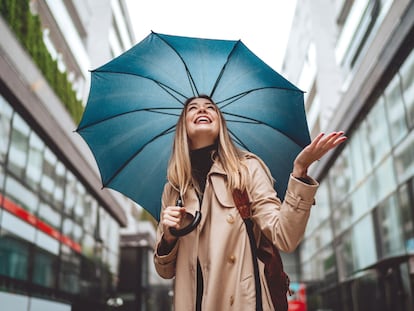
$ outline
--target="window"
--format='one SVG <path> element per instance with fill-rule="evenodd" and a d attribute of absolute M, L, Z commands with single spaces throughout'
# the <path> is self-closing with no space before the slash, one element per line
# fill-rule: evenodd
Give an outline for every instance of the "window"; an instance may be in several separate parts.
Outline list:
<path fill-rule="evenodd" d="M 341 202 L 343 198 L 345 198 L 349 193 L 351 189 L 351 179 L 352 181 L 350 159 L 347 147 L 344 150 L 335 162 L 335 163 L 331 168 L 329 174 L 329 181 L 331 188 L 332 199 L 333 203 Z"/>
<path fill-rule="evenodd" d="M 39 200 L 38 195 L 25 186 L 18 180 L 9 175 L 6 177 L 5 188 L 5 192 L 8 197 L 15 203 L 34 214 L 35 214 L 38 208 Z"/>
<path fill-rule="evenodd" d="M 6 154 L 8 149 L 10 133 L 12 115 L 13 111 L 9 104 L 8 104 L 4 98 L 0 95 L 0 163 L 4 163 L 4 162 L 6 158 Z"/>
<path fill-rule="evenodd" d="M 410 187 L 414 183 L 411 181 L 403 185 L 399 190 L 399 204 L 401 212 L 402 227 L 404 232 L 405 247 L 407 252 L 414 253 L 414 220 L 413 216 L 414 208 L 414 203 L 410 197 Z"/>
<path fill-rule="evenodd" d="M 75 204 L 76 200 L 77 193 L 76 188 L 77 181 L 74 175 L 69 171 L 68 171 L 66 175 L 65 190 L 65 198 L 64 202 L 65 210 L 67 214 L 71 215 Z"/>
<path fill-rule="evenodd" d="M 376 211 L 377 224 L 379 233 L 381 254 L 380 252 L 381 258 L 403 254 L 405 252 L 405 248 L 403 236 L 403 231 L 401 217 L 401 211 L 396 198 L 396 195 L 393 195 L 387 199 L 379 205 Z"/>
<path fill-rule="evenodd" d="M 414 131 L 410 131 L 412 132 L 399 144 L 395 150 L 394 164 L 398 180 L 401 183 L 414 176 Z"/>
<path fill-rule="evenodd" d="M 334 207 L 333 212 L 333 223 L 334 233 L 335 235 L 339 235 L 351 225 L 353 216 L 352 205 L 352 204 L 349 198 L 339 205 Z"/>
<path fill-rule="evenodd" d="M 33 264 L 34 264 L 33 275 L 33 283 L 46 287 L 51 288 L 55 287 L 55 283 L 57 266 L 57 257 L 53 256 L 53 255 L 43 251 L 37 249 L 34 255 Z"/>
<path fill-rule="evenodd" d="M 48 204 L 44 202 L 41 202 L 39 206 L 39 212 L 38 214 L 40 219 L 41 219 L 56 229 L 60 229 L 61 224 L 61 220 L 62 218 L 60 213 L 54 209 Z"/>
<path fill-rule="evenodd" d="M 358 270 L 366 267 L 374 263 L 377 259 L 377 255 L 375 241 L 374 228 L 372 218 L 372 213 L 369 213 L 358 222 L 355 225 L 352 231 L 352 242 L 354 251 L 354 269 Z"/>
<path fill-rule="evenodd" d="M 390 129 L 391 137 L 393 145 L 397 145 L 403 137 L 407 134 L 408 130 L 405 115 L 405 110 L 403 102 L 400 84 L 400 79 L 399 75 L 396 75 L 387 87 L 385 91 L 385 96 L 387 111 L 388 118 Z"/>
<path fill-rule="evenodd" d="M 83 222 L 83 218 L 85 213 L 84 208 L 84 202 L 86 194 L 86 192 L 85 188 L 81 183 L 77 182 L 76 185 L 77 196 L 74 211 L 74 217 L 77 222 L 82 224 Z"/>
<path fill-rule="evenodd" d="M 372 207 L 374 206 L 397 188 L 396 178 L 395 176 L 394 169 L 391 157 L 388 157 L 374 172 L 370 177 L 368 182 L 369 188 L 368 195 L 369 193 L 369 206 Z"/>
<path fill-rule="evenodd" d="M 352 243 L 352 235 L 348 232 L 342 236 L 339 240 L 337 245 L 335 249 L 336 256 L 338 264 L 338 270 L 339 280 L 341 281 L 345 280 L 348 276 L 352 274 L 354 270 L 354 261 L 353 259 L 354 255 L 354 251 Z"/>
<path fill-rule="evenodd" d="M 55 189 L 53 193 L 53 200 L 55 207 L 58 207 L 59 209 L 63 209 L 64 193 L 65 183 L 66 177 L 65 179 L 66 169 L 62 162 L 58 161 L 57 161 L 55 169 Z"/>
<path fill-rule="evenodd" d="M 60 270 L 59 283 L 59 288 L 63 291 L 71 293 L 76 294 L 80 292 L 80 258 L 73 252 L 72 252 L 70 248 L 64 246 L 62 247 L 61 258 Z"/>
<path fill-rule="evenodd" d="M 365 142 L 368 149 L 367 152 L 369 162 L 376 166 L 384 157 L 391 149 L 391 145 L 389 136 L 389 132 L 387 122 L 385 114 L 385 108 L 384 101 L 383 97 L 380 97 L 375 104 L 369 113 L 366 118 L 365 125 L 366 125 L 363 132 L 365 136 Z"/>
<path fill-rule="evenodd" d="M 24 173 L 25 167 L 27 161 L 28 149 L 29 144 L 28 143 L 30 131 L 29 127 L 26 123 L 20 116 L 16 114 L 13 119 L 13 124 L 11 138 L 11 143 L 9 153 L 9 158 L 8 164 L 9 168 L 13 173 L 22 178 Z"/>
<path fill-rule="evenodd" d="M 28 276 L 28 272 L 29 250 L 28 243 L 12 237 L 8 235 L 2 234 L 0 237 L 0 274 L 13 278 L 21 280 L 27 280 Z"/>
<path fill-rule="evenodd" d="M 358 184 L 365 178 L 371 167 L 368 160 L 369 158 L 366 153 L 367 149 L 365 145 L 366 145 L 365 139 L 366 135 L 361 134 L 361 132 L 359 129 L 354 133 L 350 139 L 347 144 L 349 148 L 350 160 L 352 164 L 352 181 L 354 185 Z"/>
<path fill-rule="evenodd" d="M 49 200 L 47 201 L 52 202 L 55 189 L 55 170 L 57 159 L 54 153 L 50 149 L 46 147 L 43 158 L 43 163 L 42 170 L 43 168 L 43 173 L 41 181 L 41 193 L 44 199 Z"/>
<path fill-rule="evenodd" d="M 407 59 L 402 66 L 400 70 L 402 86 L 403 97 L 407 112 L 408 120 L 410 128 L 414 128 L 414 69 L 414 52 L 413 50 Z"/>
<path fill-rule="evenodd" d="M 30 187 L 34 190 L 38 190 L 39 188 L 40 181 L 42 174 L 43 156 L 44 144 L 38 136 L 33 132 L 31 132 L 29 140 L 29 145 L 28 162 L 26 170 L 26 181 Z"/>
<path fill-rule="evenodd" d="M 84 198 L 84 213 L 83 222 L 85 231 L 92 233 L 94 232 L 96 224 L 96 219 L 98 204 L 96 200 L 89 194 L 86 194 Z"/>

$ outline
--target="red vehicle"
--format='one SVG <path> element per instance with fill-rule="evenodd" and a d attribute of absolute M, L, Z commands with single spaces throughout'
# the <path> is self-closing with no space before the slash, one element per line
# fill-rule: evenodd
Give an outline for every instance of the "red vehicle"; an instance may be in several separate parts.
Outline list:
<path fill-rule="evenodd" d="M 306 298 L 306 288 L 305 284 L 292 282 L 290 285 L 290 289 L 292 293 L 292 295 L 288 297 L 288 311 L 307 311 Z"/>

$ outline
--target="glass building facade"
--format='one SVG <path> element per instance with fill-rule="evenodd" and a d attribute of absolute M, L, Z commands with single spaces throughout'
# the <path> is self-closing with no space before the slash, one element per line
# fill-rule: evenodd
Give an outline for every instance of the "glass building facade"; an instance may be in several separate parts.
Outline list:
<path fill-rule="evenodd" d="M 56 154 L 13 108 L 4 96 L 0 96 L 0 275 L 0 290 L 22 293 L 26 295 L 42 296 L 59 300 L 101 300 L 103 295 L 116 286 L 116 280 L 118 273 L 119 247 L 119 232 L 120 224 L 105 210 L 75 175 L 59 158 Z"/>
<path fill-rule="evenodd" d="M 306 91 L 305 102 L 312 137 L 320 133 L 344 129 L 349 140 L 337 150 L 328 154 L 311 168 L 310 173 L 321 182 L 305 235 L 297 253 L 297 273 L 293 281 L 306 285 L 307 310 L 354 311 L 366 310 L 387 311 L 410 311 L 414 309 L 414 40 L 414 1 L 372 0 L 336 0 L 331 2 L 298 0 L 291 36 L 284 65 L 285 75 Z M 297 48 L 299 41 L 301 49 Z"/>
<path fill-rule="evenodd" d="M 133 204 L 124 197 L 101 187 L 98 170 L 86 146 L 81 144 L 79 135 L 73 132 L 76 125 L 62 98 L 49 82 L 50 75 L 24 47 L 21 38 L 25 33 L 16 33 L 17 25 L 24 25 L 25 17 L 29 14 L 39 21 L 39 36 L 47 50 L 50 68 L 56 65 L 59 72 L 65 74 L 79 101 L 86 97 L 89 75 L 87 70 L 97 62 L 103 63 L 132 45 L 131 28 L 123 0 L 52 1 L 48 0 L 23 1 L 2 1 L 0 23 L 2 38 L 0 42 L 0 311 L 56 311 L 105 310 L 109 307 L 108 300 L 115 297 L 119 279 L 120 243 L 120 229 L 128 224 L 124 208 Z M 99 6 L 108 13 L 105 18 L 93 14 Z M 96 44 L 91 44 L 94 40 L 103 44 L 105 48 Z"/>
<path fill-rule="evenodd" d="M 298 0 L 283 68 L 285 76 L 305 91 L 305 104 L 311 136 L 315 137 L 320 132 L 344 130 L 349 139 L 340 148 L 326 155 L 310 169 L 310 174 L 321 182 L 303 241 L 294 255 L 292 281 L 302 283 L 306 288 L 307 310 L 352 311 L 368 310 L 385 311 L 414 311 L 414 39 L 414 0 L 354 0 L 314 1 Z"/>
<path fill-rule="evenodd" d="M 317 197 L 318 207 L 312 210 L 312 215 L 300 253 L 303 280 L 310 283 L 315 282 L 314 289 L 332 310 L 353 310 L 352 305 L 355 299 L 368 310 L 390 310 L 391 306 L 397 306 L 397 310 L 412 310 L 414 294 L 414 270 L 412 266 L 414 251 L 414 86 L 414 52 L 412 52 L 373 104 L 371 109 L 351 134 L 345 147 L 331 167 L 327 176 L 323 181 Z M 332 282 L 340 285 L 332 289 Z M 379 298 L 374 300 L 366 298 L 372 296 Z M 358 297 L 348 298 L 359 292 Z"/>

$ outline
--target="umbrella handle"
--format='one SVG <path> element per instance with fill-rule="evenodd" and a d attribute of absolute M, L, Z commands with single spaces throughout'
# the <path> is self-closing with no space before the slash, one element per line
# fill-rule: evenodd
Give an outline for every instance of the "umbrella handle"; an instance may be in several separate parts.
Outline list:
<path fill-rule="evenodd" d="M 200 211 L 196 211 L 193 219 L 191 223 L 185 227 L 180 229 L 172 228 L 174 227 L 169 228 L 171 234 L 177 237 L 180 237 L 186 235 L 192 231 L 197 227 L 201 220 L 201 213 Z M 180 206 L 180 207 L 184 206 L 182 204 L 181 198 L 178 198 L 176 204 L 176 206 Z"/>

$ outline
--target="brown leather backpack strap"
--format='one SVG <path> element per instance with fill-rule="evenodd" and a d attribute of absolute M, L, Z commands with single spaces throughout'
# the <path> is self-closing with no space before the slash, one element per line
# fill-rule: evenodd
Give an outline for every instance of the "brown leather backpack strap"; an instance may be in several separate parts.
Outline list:
<path fill-rule="evenodd" d="M 284 272 L 283 263 L 279 251 L 263 234 L 260 240 L 259 247 L 257 249 L 253 229 L 253 222 L 251 218 L 252 214 L 250 201 L 246 190 L 242 191 L 238 190 L 233 190 L 233 199 L 238 210 L 245 223 L 248 235 L 252 253 L 256 292 L 256 310 L 262 310 L 261 293 L 261 289 L 257 259 L 261 260 L 265 264 L 264 272 L 271 296 L 272 303 L 276 311 L 288 311 L 287 291 L 289 293 L 289 276 Z"/>
<path fill-rule="evenodd" d="M 242 191 L 238 189 L 234 189 L 236 190 L 233 190 L 233 196 L 234 202 L 239 211 L 240 214 L 243 220 L 250 218 L 252 214 L 251 211 L 250 203 L 248 195 L 246 190 Z"/>
<path fill-rule="evenodd" d="M 248 195 L 246 190 L 242 191 L 237 189 L 233 191 L 233 197 L 235 204 L 238 209 L 241 216 L 245 224 L 248 236 L 251 249 L 253 265 L 254 274 L 255 282 L 256 304 L 256 311 L 263 311 L 262 300 L 262 293 L 259 272 L 257 256 L 257 249 L 253 229 L 253 222 L 251 218 L 251 207 Z"/>

